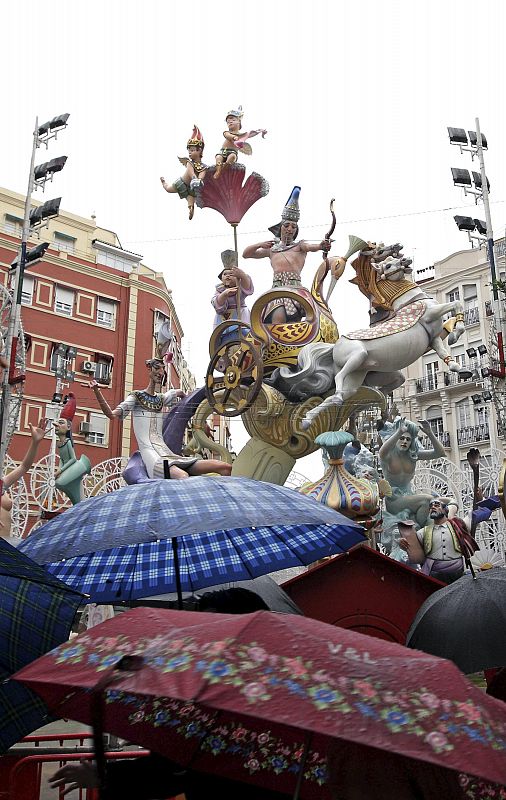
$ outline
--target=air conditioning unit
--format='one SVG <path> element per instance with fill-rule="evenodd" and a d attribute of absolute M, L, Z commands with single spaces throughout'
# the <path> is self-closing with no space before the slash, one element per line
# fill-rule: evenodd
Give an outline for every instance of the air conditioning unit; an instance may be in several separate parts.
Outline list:
<path fill-rule="evenodd" d="M 91 431 L 91 424 L 88 422 L 81 422 L 79 426 L 79 433 L 84 435 L 88 435 Z M 86 362 L 89 363 L 91 362 Z"/>
<path fill-rule="evenodd" d="M 91 360 L 86 360 L 82 362 L 81 369 L 82 372 L 90 373 L 94 373 L 96 369 L 96 362 L 90 361 Z"/>

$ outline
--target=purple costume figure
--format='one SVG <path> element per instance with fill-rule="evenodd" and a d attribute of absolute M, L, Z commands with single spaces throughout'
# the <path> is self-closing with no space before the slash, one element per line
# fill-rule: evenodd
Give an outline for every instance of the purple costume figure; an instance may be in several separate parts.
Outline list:
<path fill-rule="evenodd" d="M 237 254 L 232 250 L 225 250 L 221 255 L 224 268 L 219 275 L 220 283 L 216 286 L 216 290 L 211 302 L 215 310 L 214 328 L 226 321 L 239 319 L 244 322 L 249 323 L 250 319 L 250 313 L 245 302 L 245 298 L 253 293 L 254 289 L 251 278 L 237 266 Z M 238 294 L 240 301 L 240 311 L 238 316 Z"/>

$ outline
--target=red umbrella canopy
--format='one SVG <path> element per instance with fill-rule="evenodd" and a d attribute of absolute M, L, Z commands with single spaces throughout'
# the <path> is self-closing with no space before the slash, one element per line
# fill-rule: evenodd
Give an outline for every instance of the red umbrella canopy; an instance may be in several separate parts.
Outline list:
<path fill-rule="evenodd" d="M 89 724 L 91 720 L 91 690 L 102 678 L 104 729 L 194 768 L 260 784 L 279 791 L 292 792 L 303 762 L 302 797 L 322 797 L 328 748 L 343 740 L 359 749 L 370 747 L 414 759 L 500 783 L 506 783 L 506 706 L 473 686 L 451 662 L 394 644 L 309 619 L 263 611 L 247 615 L 212 615 L 138 607 L 86 632 L 19 671 L 15 677 L 39 693 L 54 712 Z"/>

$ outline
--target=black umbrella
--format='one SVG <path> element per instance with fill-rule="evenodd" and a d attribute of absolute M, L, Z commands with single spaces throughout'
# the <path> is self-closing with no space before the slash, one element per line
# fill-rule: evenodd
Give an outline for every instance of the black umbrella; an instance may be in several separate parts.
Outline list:
<path fill-rule="evenodd" d="M 49 711 L 38 696 L 11 677 L 13 673 L 68 639 L 77 609 L 84 600 L 83 595 L 68 587 L 0 537 L 0 754 L 4 752 L 23 737 L 48 721 Z"/>
<path fill-rule="evenodd" d="M 466 674 L 506 665 L 506 569 L 498 567 L 476 574 L 476 578 L 466 575 L 431 595 L 420 608 L 411 626 L 406 643 L 408 647 L 451 660 Z"/>
<path fill-rule="evenodd" d="M 241 581 L 233 581 L 211 586 L 194 594 L 190 594 L 183 598 L 183 607 L 192 610 L 197 606 L 198 598 L 205 592 L 216 591 L 236 587 L 240 587 L 254 592 L 262 598 L 271 611 L 292 614 L 304 615 L 301 610 L 281 587 L 269 576 L 262 576 L 251 580 Z M 168 593 L 166 594 L 142 598 L 132 602 L 130 606 L 141 606 L 177 608 L 177 593 Z"/>

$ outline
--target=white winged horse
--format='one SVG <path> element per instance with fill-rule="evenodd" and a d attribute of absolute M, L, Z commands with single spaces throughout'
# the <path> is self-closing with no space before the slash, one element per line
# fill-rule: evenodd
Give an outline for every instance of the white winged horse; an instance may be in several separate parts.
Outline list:
<path fill-rule="evenodd" d="M 308 412 L 302 424 L 307 428 L 322 409 L 340 405 L 354 395 L 361 386 L 377 387 L 388 393 L 403 384 L 405 379 L 400 370 L 409 366 L 432 348 L 453 372 L 469 373 L 455 361 L 443 340 L 448 335 L 448 344 L 453 344 L 464 332 L 463 306 L 459 300 L 442 304 L 427 295 L 422 288 L 406 277 L 411 273 L 410 260 L 402 257 L 399 251 L 401 246 L 397 245 L 388 250 L 395 253 L 377 264 L 372 257 L 375 251 L 362 252 L 353 265 L 358 275 L 352 282 L 358 283 L 360 290 L 369 296 L 376 308 L 389 309 L 389 319 L 343 336 L 334 344 L 316 343 L 305 346 L 298 356 L 298 370 L 283 367 L 272 376 L 271 382 L 291 400 L 299 400 L 319 394 L 326 394 L 335 382 L 335 391 L 320 404 Z M 443 326 L 443 318 L 450 313 L 455 317 Z"/>

